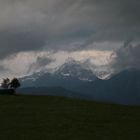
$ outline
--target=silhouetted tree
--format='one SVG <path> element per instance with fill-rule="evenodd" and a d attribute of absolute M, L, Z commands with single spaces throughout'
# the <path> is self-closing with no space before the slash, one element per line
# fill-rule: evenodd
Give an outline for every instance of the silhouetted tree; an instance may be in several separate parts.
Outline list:
<path fill-rule="evenodd" d="M 10 83 L 10 79 L 8 78 L 5 79 L 4 78 L 1 84 L 1 87 L 7 89 L 9 88 Z"/>
<path fill-rule="evenodd" d="M 17 78 L 13 78 L 10 83 L 10 87 L 14 89 L 18 88 L 19 86 L 20 88 L 20 83 L 18 79 Z"/>

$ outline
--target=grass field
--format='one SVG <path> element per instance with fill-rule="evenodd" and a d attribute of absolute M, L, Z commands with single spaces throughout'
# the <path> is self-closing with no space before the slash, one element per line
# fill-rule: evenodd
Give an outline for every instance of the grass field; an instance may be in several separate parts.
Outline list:
<path fill-rule="evenodd" d="M 11 96 L 5 95 L 7 96 L 0 96 L 0 140 L 136 140 L 140 139 L 140 106 L 129 106 L 117 105 L 102 103 L 98 103 L 91 101 L 78 100 L 70 99 L 62 97 L 38 96 Z"/>

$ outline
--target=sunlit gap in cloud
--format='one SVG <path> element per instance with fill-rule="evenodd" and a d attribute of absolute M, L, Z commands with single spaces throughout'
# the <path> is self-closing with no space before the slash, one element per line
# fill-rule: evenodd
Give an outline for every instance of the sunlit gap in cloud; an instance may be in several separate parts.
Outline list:
<path fill-rule="evenodd" d="M 92 64 L 98 66 L 105 65 L 109 63 L 109 59 L 112 52 L 110 51 L 105 51 L 89 50 L 85 50 L 81 51 L 71 52 L 61 51 L 56 53 L 52 56 L 57 60 L 55 62 L 50 64 L 51 66 L 56 67 L 54 66 L 62 64 L 67 60 L 65 59 L 72 58 L 77 61 L 81 61 L 84 62 L 84 61 L 89 59 Z"/>

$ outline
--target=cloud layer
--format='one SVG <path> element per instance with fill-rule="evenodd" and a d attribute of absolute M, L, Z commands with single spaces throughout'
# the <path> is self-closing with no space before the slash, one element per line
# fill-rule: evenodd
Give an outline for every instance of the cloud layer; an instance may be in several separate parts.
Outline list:
<path fill-rule="evenodd" d="M 112 55 L 113 59 L 111 60 L 113 60 L 111 66 L 114 70 L 114 73 L 117 73 L 123 70 L 134 69 L 140 69 L 140 44 L 138 43 L 134 43 L 132 42 L 134 41 L 130 40 L 126 42 L 125 42 L 123 46 L 119 49 Z"/>
<path fill-rule="evenodd" d="M 140 20 L 139 16 L 140 10 L 140 2 L 137 0 L 130 1 L 132 0 L 97 0 L 56 0 L 24 0 L 26 1 L 18 0 L 1 0 L 0 4 L 0 57 L 2 58 L 14 53 L 24 51 L 39 50 L 43 48 L 49 50 L 57 51 L 62 50 L 66 50 L 71 51 L 76 50 L 87 49 L 88 47 L 98 49 L 93 43 L 94 42 L 100 43 L 101 42 L 121 42 L 135 36 L 139 37 L 140 33 Z M 98 48 L 100 49 L 106 49 L 108 48 Z"/>
<path fill-rule="evenodd" d="M 140 64 L 139 56 L 140 52 L 140 47 L 137 42 L 140 42 L 140 20 L 139 16 L 140 12 L 140 0 L 71 0 L 10 0 L 1 0 L 0 3 L 0 62 L 1 76 L 4 72 L 8 74 L 15 72 L 11 65 L 17 65 L 17 68 L 21 60 L 24 64 L 24 68 L 20 69 L 19 67 L 17 70 L 17 75 L 28 73 L 40 67 L 45 67 L 51 63 L 58 65 L 54 60 L 61 58 L 62 52 L 71 56 L 75 57 L 74 54 L 76 50 L 77 54 L 81 54 L 81 52 L 86 52 L 86 55 L 90 51 L 96 53 L 96 51 L 102 51 L 101 53 L 106 54 L 106 51 L 116 51 L 115 56 L 109 58 L 114 61 L 110 64 L 110 59 L 106 66 L 113 68 L 114 72 L 119 71 L 125 69 L 129 67 L 134 68 L 138 68 Z M 46 52 L 53 53 L 54 58 L 40 54 L 40 52 Z M 128 40 L 132 40 L 130 39 L 134 39 L 132 46 L 130 42 L 123 46 L 122 44 Z M 30 54 L 34 54 L 29 58 L 29 63 L 26 58 Z M 94 57 L 90 55 L 90 60 L 93 61 Z M 98 60 L 97 63 L 100 61 L 100 66 L 102 65 L 102 61 Z M 88 59 L 83 54 L 83 59 Z M 101 60 L 104 60 L 104 56 L 103 54 Z M 100 58 L 100 54 L 99 54 L 96 59 Z M 98 69 L 103 69 L 103 66 Z M 57 54 L 57 58 L 55 57 Z"/>

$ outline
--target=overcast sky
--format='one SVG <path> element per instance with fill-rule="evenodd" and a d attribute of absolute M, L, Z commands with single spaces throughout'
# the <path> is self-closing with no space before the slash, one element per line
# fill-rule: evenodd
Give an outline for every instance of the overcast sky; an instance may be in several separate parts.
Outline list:
<path fill-rule="evenodd" d="M 61 64 L 69 57 L 79 60 L 90 59 L 94 67 L 97 65 L 101 69 L 103 65 L 107 65 L 109 69 L 113 69 L 113 71 L 119 71 L 130 67 L 139 69 L 140 61 L 139 53 L 140 54 L 140 7 L 140 0 L 67 0 L 0 0 L 0 78 L 6 75 L 16 76 L 25 75 L 44 68 L 48 65 L 53 66 Z"/>

